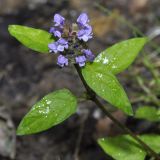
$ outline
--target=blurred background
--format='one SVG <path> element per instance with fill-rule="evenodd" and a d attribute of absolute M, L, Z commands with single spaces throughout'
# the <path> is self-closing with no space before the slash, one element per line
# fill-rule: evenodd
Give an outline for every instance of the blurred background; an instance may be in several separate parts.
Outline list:
<path fill-rule="evenodd" d="M 81 12 L 85 12 L 89 14 L 94 31 L 94 38 L 88 43 L 91 49 L 96 55 L 111 45 L 122 40 L 134 37 L 148 36 L 152 39 L 141 53 L 132 66 L 124 72 L 118 75 L 119 80 L 123 85 L 132 103 L 134 110 L 142 106 L 147 106 L 160 107 L 160 49 L 159 45 L 160 35 L 160 0 L 79 0 L 4 0 L 0 0 L 0 160 L 8 160 L 12 159 L 19 160 L 113 160 L 99 148 L 96 139 L 105 136 L 115 136 L 123 132 L 115 126 L 94 104 L 89 102 L 85 103 L 80 103 L 77 113 L 63 123 L 42 133 L 28 136 L 16 137 L 15 131 L 20 121 L 34 103 L 46 94 L 57 89 L 66 88 L 70 89 L 74 94 L 79 95 L 85 90 L 73 68 L 59 69 L 56 65 L 55 56 L 38 54 L 24 47 L 8 34 L 7 28 L 9 24 L 19 24 L 48 30 L 51 26 L 54 13 L 60 13 L 69 20 L 75 21 L 78 16 Z M 160 123 L 125 116 L 122 112 L 115 110 L 107 103 L 108 108 L 118 120 L 127 125 L 133 131 L 138 134 L 147 133 L 160 133 Z"/>

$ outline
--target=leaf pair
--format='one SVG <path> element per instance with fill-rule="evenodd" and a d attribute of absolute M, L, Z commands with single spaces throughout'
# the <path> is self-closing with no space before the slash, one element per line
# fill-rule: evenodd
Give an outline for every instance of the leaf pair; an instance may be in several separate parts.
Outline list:
<path fill-rule="evenodd" d="M 115 74 L 117 74 L 121 72 L 127 68 L 134 60 L 147 41 L 147 39 L 145 38 L 135 38 L 133 39 L 127 40 L 116 44 L 112 46 L 98 55 L 92 64 L 88 64 L 82 71 L 84 77 L 88 85 L 101 97 L 107 101 L 114 106 L 120 109 L 129 115 L 133 115 L 133 113 L 131 105 L 127 96 L 123 88 L 116 78 Z"/>
<path fill-rule="evenodd" d="M 145 150 L 141 148 L 141 147 L 138 143 L 138 142 L 134 140 L 131 136 L 127 135 L 122 135 L 122 136 L 103 138 L 99 139 L 98 142 L 102 149 L 108 154 L 116 160 L 144 160 L 147 154 Z M 142 135 L 138 137 L 155 151 L 155 152 L 160 153 L 160 136 L 158 135 Z"/>

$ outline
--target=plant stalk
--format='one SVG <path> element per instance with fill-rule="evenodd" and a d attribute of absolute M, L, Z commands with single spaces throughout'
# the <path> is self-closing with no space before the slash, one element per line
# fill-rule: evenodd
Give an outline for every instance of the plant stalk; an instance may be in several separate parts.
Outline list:
<path fill-rule="evenodd" d="M 117 118 L 114 118 L 110 112 L 108 112 L 106 108 L 98 99 L 95 92 L 88 86 L 81 72 L 81 68 L 76 64 L 75 63 L 75 67 L 82 82 L 86 90 L 88 95 L 89 95 L 91 100 L 107 115 L 116 125 L 128 134 L 138 142 L 142 147 L 143 148 L 144 148 L 149 155 L 155 158 L 155 160 L 160 160 L 160 156 L 153 150 L 144 142 L 136 135 L 127 127 L 116 119 Z"/>

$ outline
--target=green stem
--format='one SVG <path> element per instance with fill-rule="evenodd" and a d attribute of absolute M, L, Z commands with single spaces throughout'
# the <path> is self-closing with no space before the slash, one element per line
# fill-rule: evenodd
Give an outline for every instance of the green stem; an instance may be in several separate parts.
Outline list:
<path fill-rule="evenodd" d="M 85 80 L 82 75 L 80 67 L 76 64 L 75 63 L 75 67 L 84 86 L 91 100 L 107 115 L 117 126 L 127 133 L 139 143 L 146 151 L 149 155 L 155 158 L 155 160 L 160 160 L 160 158 L 158 154 L 153 150 L 144 142 L 136 135 L 127 127 L 120 122 L 115 118 L 114 118 L 110 112 L 108 112 L 108 111 L 98 99 L 95 92 L 88 86 Z"/>

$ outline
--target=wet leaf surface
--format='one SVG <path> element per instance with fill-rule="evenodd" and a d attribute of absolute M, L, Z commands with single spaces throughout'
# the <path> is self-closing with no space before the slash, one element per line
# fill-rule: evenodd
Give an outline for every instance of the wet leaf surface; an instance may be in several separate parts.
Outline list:
<path fill-rule="evenodd" d="M 101 147 L 105 152 L 111 156 L 116 160 L 144 160 L 146 155 L 146 153 L 134 139 L 128 135 L 122 135 L 122 136 L 103 138 L 99 139 L 98 142 Z M 143 135 L 139 137 L 146 143 L 155 151 L 158 153 L 160 152 L 160 136 L 158 135 Z"/>
<path fill-rule="evenodd" d="M 17 134 L 19 135 L 23 135 L 37 133 L 48 129 L 62 122 L 73 114 L 76 110 L 77 101 L 76 99 L 69 90 L 65 89 L 64 89 L 53 92 L 47 95 L 34 105 L 27 115 L 24 117 L 19 126 L 17 130 Z"/>
<path fill-rule="evenodd" d="M 88 85 L 101 97 L 107 101 L 114 106 L 120 109 L 126 113 L 127 114 L 131 115 L 133 114 L 131 105 L 127 96 L 123 88 L 115 76 L 111 73 L 106 71 L 104 67 L 97 65 L 92 64 L 88 64 L 82 71 L 82 73 Z"/>
<path fill-rule="evenodd" d="M 106 71 L 111 72 L 114 74 L 117 74 L 123 71 L 130 66 L 133 61 L 134 61 L 138 54 L 141 50 L 146 42 L 147 42 L 147 38 L 135 38 L 127 40 L 117 43 L 114 45 L 108 48 L 99 54 L 96 58 L 93 64 L 98 63 L 100 67 L 102 65 Z"/>

